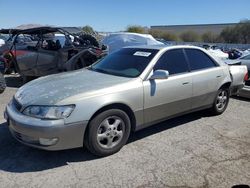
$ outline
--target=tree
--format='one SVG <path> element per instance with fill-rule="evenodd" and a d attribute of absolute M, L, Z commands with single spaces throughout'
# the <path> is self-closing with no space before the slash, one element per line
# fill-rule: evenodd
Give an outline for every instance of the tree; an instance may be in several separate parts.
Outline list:
<path fill-rule="evenodd" d="M 161 38 L 167 41 L 178 41 L 179 39 L 175 34 L 160 30 L 154 29 L 150 29 L 149 31 L 149 35 L 150 33 L 153 37 L 161 39 Z"/>
<path fill-rule="evenodd" d="M 145 28 L 141 26 L 137 25 L 130 25 L 132 26 L 128 26 L 126 31 L 128 32 L 135 33 L 139 33 L 143 34 L 146 33 L 145 30 Z"/>
<path fill-rule="evenodd" d="M 244 20 L 246 21 L 242 21 L 239 23 L 234 27 L 228 27 L 223 30 L 220 35 L 224 42 L 229 43 L 239 43 L 246 44 L 250 43 L 250 20 Z"/>
<path fill-rule="evenodd" d="M 211 32 L 208 32 L 204 33 L 201 37 L 203 42 L 212 43 L 217 42 L 218 36 L 214 34 Z"/>
<path fill-rule="evenodd" d="M 245 20 L 247 21 L 241 21 L 235 28 L 236 32 L 240 34 L 239 35 L 238 41 L 241 43 L 245 44 L 250 43 L 250 20 Z"/>
<path fill-rule="evenodd" d="M 200 35 L 199 35 L 196 33 L 192 31 L 185 31 L 187 32 L 183 32 L 180 36 L 181 39 L 185 42 L 197 42 L 201 41 Z"/>
<path fill-rule="evenodd" d="M 92 34 L 96 32 L 94 30 L 91 26 L 87 25 L 83 27 L 82 28 L 82 29 L 84 32 Z"/>

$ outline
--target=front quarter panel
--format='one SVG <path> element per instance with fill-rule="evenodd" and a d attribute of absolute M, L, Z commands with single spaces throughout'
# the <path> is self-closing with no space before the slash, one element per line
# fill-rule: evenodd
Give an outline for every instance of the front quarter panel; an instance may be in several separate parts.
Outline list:
<path fill-rule="evenodd" d="M 123 84 L 110 88 L 108 88 L 102 91 L 98 92 L 98 94 L 94 94 L 87 96 L 84 94 L 77 95 L 66 99 L 61 101 L 59 105 L 70 104 L 75 104 L 76 106 L 75 110 L 72 113 L 65 121 L 68 123 L 78 122 L 83 121 L 90 120 L 93 115 L 100 109 L 106 106 L 113 104 L 117 104 L 117 103 L 126 105 L 134 112 L 136 119 L 137 124 L 143 124 L 143 94 L 142 79 L 137 79 L 124 84 Z"/>

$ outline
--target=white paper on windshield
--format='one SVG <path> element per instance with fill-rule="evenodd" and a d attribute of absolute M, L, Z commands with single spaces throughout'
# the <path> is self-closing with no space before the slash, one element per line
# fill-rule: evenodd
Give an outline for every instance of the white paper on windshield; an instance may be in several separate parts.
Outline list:
<path fill-rule="evenodd" d="M 148 57 L 152 54 L 150 52 L 146 52 L 138 51 L 133 54 L 136 56 Z"/>

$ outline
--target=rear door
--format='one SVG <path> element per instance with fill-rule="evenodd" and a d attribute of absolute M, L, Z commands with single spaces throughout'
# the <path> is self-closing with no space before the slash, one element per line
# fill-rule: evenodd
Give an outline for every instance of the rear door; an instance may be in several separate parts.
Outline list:
<path fill-rule="evenodd" d="M 170 75 L 168 79 L 159 80 L 147 80 L 143 82 L 144 92 L 144 122 L 149 123 L 167 118 L 183 112 L 187 111 L 191 109 L 192 85 L 192 79 L 189 74 L 189 69 L 182 49 L 176 49 L 165 52 L 160 58 L 154 67 L 152 71 L 161 70 L 168 70 Z"/>
<path fill-rule="evenodd" d="M 204 107 L 210 105 L 214 102 L 215 97 L 220 86 L 218 85 L 222 82 L 224 75 L 222 69 L 219 65 L 206 54 L 202 51 L 198 49 L 192 49 L 188 48 L 184 50 L 190 66 L 192 77 L 193 88 L 192 105 L 192 109 L 196 109 L 202 107 Z"/>

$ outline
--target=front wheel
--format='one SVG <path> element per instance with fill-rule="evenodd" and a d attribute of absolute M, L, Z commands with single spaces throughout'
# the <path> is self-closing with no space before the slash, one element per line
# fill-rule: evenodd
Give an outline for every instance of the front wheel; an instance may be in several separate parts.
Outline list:
<path fill-rule="evenodd" d="M 229 101 L 229 89 L 227 88 L 222 88 L 218 90 L 213 106 L 211 109 L 212 113 L 215 115 L 219 115 L 223 113 L 226 109 L 228 105 Z"/>
<path fill-rule="evenodd" d="M 90 122 L 85 138 L 85 145 L 91 153 L 92 153 L 98 156 L 107 156 L 117 152 L 125 145 L 127 141 L 130 134 L 131 125 L 130 120 L 128 116 L 124 111 L 117 109 L 112 109 L 103 112 L 99 114 Z"/>

